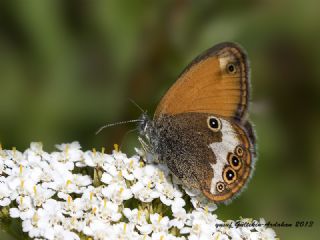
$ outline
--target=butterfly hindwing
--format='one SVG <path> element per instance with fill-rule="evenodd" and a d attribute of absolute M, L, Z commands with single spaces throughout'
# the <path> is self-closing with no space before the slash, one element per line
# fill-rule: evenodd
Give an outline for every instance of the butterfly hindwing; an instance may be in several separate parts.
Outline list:
<path fill-rule="evenodd" d="M 220 116 L 204 113 L 184 113 L 175 115 L 163 115 L 155 121 L 155 127 L 158 129 L 159 139 L 157 151 L 161 160 L 165 161 L 172 172 L 188 186 L 194 188 L 201 190 L 208 198 L 216 202 L 220 202 L 225 201 L 237 195 L 250 177 L 253 166 L 253 145 L 246 133 L 236 122 L 232 122 Z M 215 118 L 219 123 L 217 129 L 212 129 L 209 124 L 209 120 Z M 234 178 L 229 180 L 226 175 L 228 170 L 234 174 Z M 218 188 L 223 183 L 223 190 Z"/>

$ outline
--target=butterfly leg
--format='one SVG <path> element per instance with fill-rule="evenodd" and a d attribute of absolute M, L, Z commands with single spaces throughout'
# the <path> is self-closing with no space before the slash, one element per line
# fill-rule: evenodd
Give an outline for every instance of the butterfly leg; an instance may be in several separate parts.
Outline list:
<path fill-rule="evenodd" d="M 156 155 L 152 149 L 151 149 L 150 145 L 149 145 L 140 137 L 138 137 L 138 139 L 143 149 L 143 150 L 145 153 L 146 162 L 154 162 L 159 163 L 159 159 L 157 153 Z"/>
<path fill-rule="evenodd" d="M 138 139 L 142 147 L 145 152 L 150 152 L 150 150 L 151 150 L 149 145 L 140 137 L 138 137 Z"/>

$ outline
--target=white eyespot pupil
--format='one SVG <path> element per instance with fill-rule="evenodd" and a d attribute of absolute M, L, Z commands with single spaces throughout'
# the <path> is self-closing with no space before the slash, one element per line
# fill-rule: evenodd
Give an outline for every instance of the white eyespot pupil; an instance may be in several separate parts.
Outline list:
<path fill-rule="evenodd" d="M 229 181 L 231 181 L 235 176 L 235 172 L 234 174 L 233 169 L 232 171 L 231 169 L 227 171 L 226 176 Z"/>

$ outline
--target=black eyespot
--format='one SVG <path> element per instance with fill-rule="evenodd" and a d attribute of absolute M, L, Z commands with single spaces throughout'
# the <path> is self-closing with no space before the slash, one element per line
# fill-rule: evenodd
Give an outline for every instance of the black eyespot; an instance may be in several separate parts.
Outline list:
<path fill-rule="evenodd" d="M 222 182 L 218 182 L 216 186 L 216 188 L 218 192 L 223 192 L 225 189 L 225 184 Z"/>
<path fill-rule="evenodd" d="M 210 129 L 216 132 L 220 130 L 221 128 L 221 123 L 219 119 L 215 117 L 211 116 L 209 117 L 208 118 L 208 125 Z"/>
<path fill-rule="evenodd" d="M 225 168 L 223 176 L 224 180 L 227 184 L 230 184 L 234 182 L 235 181 L 237 177 L 236 178 L 236 174 L 235 170 L 233 170 L 230 166 L 226 168 Z"/>
<path fill-rule="evenodd" d="M 230 170 L 229 169 L 226 173 L 226 176 L 229 181 L 234 180 L 232 179 L 236 176 L 235 175 L 234 171 Z"/>
<path fill-rule="evenodd" d="M 212 117 L 209 121 L 210 126 L 211 128 L 215 128 L 215 129 L 219 127 L 219 124 L 217 119 L 213 118 Z"/>
<path fill-rule="evenodd" d="M 235 156 L 233 156 L 231 160 L 232 161 L 232 165 L 236 167 L 239 166 L 240 162 L 238 158 Z"/>
<path fill-rule="evenodd" d="M 227 63 L 227 71 L 232 74 L 236 73 L 236 67 L 233 63 L 229 63 L 228 65 Z"/>
<path fill-rule="evenodd" d="M 228 157 L 228 161 L 230 165 L 233 170 L 239 170 L 241 168 L 242 164 L 242 162 L 240 158 L 236 155 L 232 153 L 229 153 Z"/>

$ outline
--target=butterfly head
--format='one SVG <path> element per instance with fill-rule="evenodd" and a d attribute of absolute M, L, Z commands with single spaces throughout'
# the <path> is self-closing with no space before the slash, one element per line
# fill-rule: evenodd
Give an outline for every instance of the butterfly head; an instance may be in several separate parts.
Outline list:
<path fill-rule="evenodd" d="M 144 113 L 140 116 L 139 121 L 138 128 L 140 135 L 146 135 L 147 132 L 151 124 L 151 121 L 148 115 L 146 114 L 148 113 Z"/>
<path fill-rule="evenodd" d="M 138 127 L 139 135 L 143 137 L 147 142 L 144 142 L 143 145 L 147 144 L 146 145 L 148 146 L 145 146 L 150 153 L 155 154 L 155 149 L 157 148 L 159 139 L 157 128 L 156 129 L 155 124 L 153 120 L 151 120 L 147 113 L 143 113 L 140 117 Z"/>

